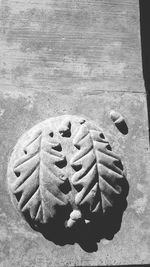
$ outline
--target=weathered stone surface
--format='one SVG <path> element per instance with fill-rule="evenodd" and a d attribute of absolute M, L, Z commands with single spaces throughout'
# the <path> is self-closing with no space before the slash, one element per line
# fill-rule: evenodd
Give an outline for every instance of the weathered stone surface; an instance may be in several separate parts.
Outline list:
<path fill-rule="evenodd" d="M 143 83 L 142 74 L 139 25 L 139 10 L 138 1 L 132 0 L 119 1 L 95 0 L 81 1 L 60 0 L 56 1 L 50 0 L 39 1 L 35 0 L 28 1 L 2 0 L 0 4 L 1 19 L 0 32 L 1 36 L 0 43 L 0 56 L 1 60 L 0 79 L 0 163 L 1 174 L 0 179 L 0 242 L 1 246 L 0 255 L 0 264 L 5 267 L 14 266 L 21 266 L 26 267 L 30 266 L 41 267 L 72 265 L 86 266 L 91 265 L 134 264 L 149 263 L 150 247 L 150 198 L 148 126 L 145 89 Z M 103 240 L 98 244 L 98 250 L 93 253 L 87 253 L 78 244 L 61 246 L 56 245 L 31 229 L 30 227 L 13 207 L 8 193 L 6 177 L 8 161 L 14 146 L 20 136 L 31 127 L 47 118 L 64 114 L 81 115 L 86 116 L 104 129 L 114 152 L 120 155 L 126 167 L 130 190 L 128 197 L 128 207 L 125 212 L 120 230 L 111 241 Z M 110 119 L 110 110 L 118 111 L 124 118 L 128 126 L 128 135 L 122 135 Z"/>
<path fill-rule="evenodd" d="M 56 90 L 65 93 L 70 94 L 77 91 L 95 94 L 101 91 L 125 91 L 144 92 L 142 77 L 139 35 L 139 16 L 138 4 L 133 0 L 120 1 L 116 0 L 111 1 L 83 0 L 79 1 L 71 0 L 47 0 L 41 1 L 32 0 L 25 3 L 23 0 L 3 0 L 1 3 L 1 32 L 2 36 L 1 49 L 4 51 L 1 54 L 1 83 L 3 86 L 3 90 L 8 90 L 19 91 L 23 93 L 33 90 L 36 92 L 40 91 L 44 92 Z"/>

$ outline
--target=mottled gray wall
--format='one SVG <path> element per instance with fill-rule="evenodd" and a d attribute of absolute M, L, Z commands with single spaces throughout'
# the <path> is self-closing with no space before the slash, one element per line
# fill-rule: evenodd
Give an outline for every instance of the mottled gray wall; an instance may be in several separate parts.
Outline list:
<path fill-rule="evenodd" d="M 150 189 L 150 177 L 148 173 L 148 128 L 146 98 L 142 75 L 141 54 L 139 24 L 139 0 L 27 0 L 0 0 L 0 138 L 0 168 L 1 172 L 0 181 L 0 267 L 30 267 L 41 267 L 55 266 L 117 264 L 146 263 L 150 262 Z M 128 207 L 124 214 L 121 228 L 112 241 L 103 240 L 99 243 L 98 252 L 87 253 L 78 245 L 58 246 L 44 239 L 40 234 L 33 231 L 13 208 L 7 190 L 6 172 L 8 159 L 14 146 L 21 134 L 35 124 L 48 117 L 70 113 L 85 115 L 94 120 L 103 128 L 114 150 L 120 154 L 126 166 L 130 188 L 128 199 Z M 118 111 L 125 117 L 129 128 L 129 134 L 125 137 L 118 131 L 110 120 L 109 113 L 112 108 Z"/>

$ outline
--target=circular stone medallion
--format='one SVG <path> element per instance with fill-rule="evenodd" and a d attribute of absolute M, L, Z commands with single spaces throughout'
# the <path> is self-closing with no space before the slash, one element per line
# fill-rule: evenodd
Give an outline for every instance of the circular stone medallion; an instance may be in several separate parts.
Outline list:
<path fill-rule="evenodd" d="M 104 224 L 109 225 L 107 229 L 112 227 L 113 222 L 105 221 L 107 218 L 109 220 L 112 215 L 122 214 L 126 206 L 126 197 L 128 193 L 128 184 L 124 174 L 123 167 L 119 157 L 112 151 L 108 141 L 106 139 L 102 130 L 92 122 L 80 117 L 67 115 L 48 119 L 36 125 L 22 136 L 19 140 L 14 149 L 9 162 L 8 171 L 8 185 L 13 203 L 32 227 L 41 232 L 51 240 L 53 235 L 59 239 L 57 233 L 61 234 L 61 231 L 69 234 L 76 229 L 84 228 L 88 225 L 91 232 L 93 223 L 98 222 L 98 227 L 96 236 L 104 228 Z"/>

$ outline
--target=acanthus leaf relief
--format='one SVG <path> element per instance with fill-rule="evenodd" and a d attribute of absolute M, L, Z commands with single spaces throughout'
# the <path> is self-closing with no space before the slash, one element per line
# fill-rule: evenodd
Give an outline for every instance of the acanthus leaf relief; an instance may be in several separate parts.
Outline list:
<path fill-rule="evenodd" d="M 111 147 L 102 130 L 92 122 L 84 118 L 68 115 L 48 119 L 38 124 L 22 136 L 19 140 L 13 151 L 9 162 L 8 171 L 8 187 L 13 203 L 32 227 L 42 233 L 47 239 L 52 240 L 56 243 L 64 243 L 81 242 L 83 229 L 91 232 L 91 235 L 95 236 L 95 243 L 102 238 L 108 236 L 110 231 L 112 236 L 120 229 L 122 215 L 127 205 L 126 198 L 128 194 L 128 183 L 125 177 L 123 166 L 119 157 L 112 151 Z"/>
<path fill-rule="evenodd" d="M 36 135 L 27 145 L 24 150 L 26 154 L 14 162 L 14 174 L 16 174 L 17 179 L 12 183 L 13 193 L 16 197 L 18 201 L 18 207 L 21 212 L 26 215 L 29 215 L 35 224 L 42 223 L 47 223 L 49 219 L 54 217 L 56 212 L 57 206 L 65 206 L 66 200 L 65 195 L 61 191 L 57 192 L 60 186 L 64 181 L 66 177 L 62 169 L 58 166 L 65 166 L 66 162 L 65 158 L 60 151 L 61 145 L 60 143 L 55 142 L 51 136 L 44 133 L 44 131 L 36 132 Z"/>
<path fill-rule="evenodd" d="M 78 192 L 75 197 L 75 201 L 76 205 L 82 207 L 84 213 L 87 209 L 87 216 L 91 216 L 92 213 L 103 212 L 103 213 L 110 207 L 117 206 L 117 201 L 121 200 L 126 202 L 123 191 L 124 179 L 123 167 L 120 160 L 118 156 L 113 153 L 109 144 L 104 137 L 104 135 L 95 127 L 86 122 L 85 124 L 81 125 L 78 132 L 74 138 L 73 143 L 79 150 L 74 156 L 71 161 L 72 167 L 76 170 L 79 168 L 81 169 L 75 172 L 72 178 L 72 185 L 76 188 Z"/>

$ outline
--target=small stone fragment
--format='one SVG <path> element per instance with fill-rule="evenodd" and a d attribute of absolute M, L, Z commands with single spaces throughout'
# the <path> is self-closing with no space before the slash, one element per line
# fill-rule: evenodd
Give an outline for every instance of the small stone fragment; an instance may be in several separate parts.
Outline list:
<path fill-rule="evenodd" d="M 81 219 L 82 217 L 81 211 L 79 210 L 73 210 L 73 211 L 70 215 L 70 217 L 71 219 L 76 221 L 77 220 Z"/>
<path fill-rule="evenodd" d="M 70 215 L 70 217 L 67 223 L 67 227 L 70 228 L 74 225 L 76 224 L 76 222 L 82 219 L 82 214 L 80 210 L 73 210 Z"/>
<path fill-rule="evenodd" d="M 115 125 L 120 132 L 125 135 L 128 133 L 128 127 L 123 116 L 118 112 L 112 110 L 110 113 L 110 116 Z"/>
<path fill-rule="evenodd" d="M 66 227 L 71 228 L 72 228 L 75 223 L 75 221 L 71 219 L 70 218 L 67 222 Z"/>
<path fill-rule="evenodd" d="M 90 220 L 85 219 L 85 223 L 87 224 L 90 223 Z"/>

